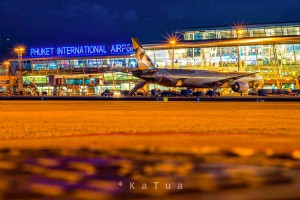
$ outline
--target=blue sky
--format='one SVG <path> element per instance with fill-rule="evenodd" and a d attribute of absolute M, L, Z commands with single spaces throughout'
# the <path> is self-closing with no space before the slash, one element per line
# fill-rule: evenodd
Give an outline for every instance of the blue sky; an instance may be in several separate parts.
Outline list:
<path fill-rule="evenodd" d="M 300 4 L 298 0 L 250 0 L 246 1 L 240 0 L 191 0 L 187 1 L 179 0 L 152 0 L 150 1 L 138 0 L 41 0 L 0 0 L 0 36 L 11 38 L 11 42 L 23 43 L 29 46 L 36 45 L 43 45 L 70 44 L 100 42 L 108 43 L 130 41 L 130 37 L 134 36 L 139 38 L 141 42 L 163 41 L 166 34 L 177 29 L 198 26 L 231 25 L 238 22 L 251 23 L 277 22 L 294 21 L 300 21 L 300 17 L 298 13 L 300 9 Z"/>

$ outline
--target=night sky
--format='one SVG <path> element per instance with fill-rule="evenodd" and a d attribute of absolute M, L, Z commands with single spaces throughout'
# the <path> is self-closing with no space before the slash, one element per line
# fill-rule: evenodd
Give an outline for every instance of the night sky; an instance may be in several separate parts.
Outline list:
<path fill-rule="evenodd" d="M 3 58 L 3 51 L 8 48 L 18 43 L 22 43 L 29 47 L 32 46 L 63 45 L 68 44 L 90 44 L 95 42 L 107 44 L 122 42 L 130 42 L 130 37 L 134 36 L 139 38 L 142 43 L 155 42 L 164 41 L 167 34 L 178 29 L 191 27 L 206 26 L 232 25 L 236 23 L 241 22 L 248 24 L 257 23 L 277 22 L 300 21 L 300 4 L 299 0 L 249 0 L 245 1 L 241 0 L 189 0 L 187 1 L 179 0 L 81 0 L 0 0 L 0 22 L 1 50 Z M 5 40 L 6 37 L 10 38 L 10 42 Z"/>

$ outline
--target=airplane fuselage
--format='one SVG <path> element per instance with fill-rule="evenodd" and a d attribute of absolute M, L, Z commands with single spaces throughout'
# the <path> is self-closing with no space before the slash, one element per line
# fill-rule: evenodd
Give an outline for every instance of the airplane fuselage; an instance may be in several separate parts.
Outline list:
<path fill-rule="evenodd" d="M 137 38 L 132 38 L 133 47 L 134 49 L 138 65 L 138 69 L 132 71 L 132 75 L 142 79 L 142 81 L 135 86 L 127 95 L 132 95 L 134 92 L 148 83 L 153 83 L 164 86 L 169 87 L 176 87 L 199 88 L 211 88 L 215 89 L 225 87 L 230 87 L 235 92 L 242 93 L 247 92 L 251 87 L 256 89 L 263 86 L 263 80 L 257 73 L 239 72 L 223 72 L 207 70 L 176 69 L 166 69 L 156 68 L 147 54 L 139 42 Z"/>
<path fill-rule="evenodd" d="M 133 73 L 133 75 L 149 82 L 157 84 L 168 87 L 178 87 L 201 88 L 212 88 L 215 86 L 211 84 L 220 80 L 229 79 L 232 77 L 236 77 L 242 75 L 251 74 L 247 72 L 222 72 L 206 70 L 198 70 L 176 69 L 156 69 L 145 73 Z M 223 84 L 218 85 L 218 87 L 230 87 L 238 82 L 246 82 L 250 88 L 258 87 L 263 85 L 263 81 L 262 77 L 256 74 L 254 74 L 247 76 L 243 77 L 237 80 L 229 81 Z"/>

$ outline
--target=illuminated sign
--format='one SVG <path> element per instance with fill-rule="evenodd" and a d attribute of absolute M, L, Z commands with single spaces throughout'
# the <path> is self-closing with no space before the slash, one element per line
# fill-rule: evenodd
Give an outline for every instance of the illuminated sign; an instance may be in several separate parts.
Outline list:
<path fill-rule="evenodd" d="M 114 44 L 112 45 L 94 45 L 72 46 L 61 46 L 57 47 L 35 48 L 31 48 L 30 51 L 30 57 L 42 57 L 61 56 L 82 56 L 113 55 L 118 55 L 129 54 L 133 53 L 133 49 L 131 45 L 132 44 Z"/>

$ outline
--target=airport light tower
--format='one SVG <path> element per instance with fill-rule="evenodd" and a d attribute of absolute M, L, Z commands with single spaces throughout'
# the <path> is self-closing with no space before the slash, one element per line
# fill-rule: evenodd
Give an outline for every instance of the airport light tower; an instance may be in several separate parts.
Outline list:
<path fill-rule="evenodd" d="M 174 58 L 175 46 L 179 40 L 179 36 L 175 34 L 171 34 L 173 35 L 167 35 L 169 36 L 165 38 L 168 39 L 169 44 L 173 45 L 172 46 L 172 52 L 171 69 L 175 68 L 174 67 Z"/>
<path fill-rule="evenodd" d="M 8 61 L 4 61 L 4 63 L 3 63 L 6 68 L 6 76 L 10 75 L 9 74 L 9 70 L 10 62 Z"/>
<path fill-rule="evenodd" d="M 172 56 L 171 69 L 175 68 L 174 67 L 174 47 L 176 43 L 176 39 L 172 38 L 169 42 L 171 45 L 172 43 Z"/>
<path fill-rule="evenodd" d="M 240 37 L 243 33 L 243 27 L 241 26 L 237 26 L 235 31 L 236 31 L 238 41 L 237 50 L 238 66 L 238 71 L 242 70 L 241 69 L 241 65 L 240 54 L 240 40 L 239 42 Z"/>
<path fill-rule="evenodd" d="M 10 79 L 9 72 L 10 62 L 8 61 L 4 61 L 3 64 L 6 68 L 6 78 L 7 82 L 5 88 L 6 86 L 6 94 L 9 94 L 10 92 Z"/>
<path fill-rule="evenodd" d="M 18 67 L 17 74 L 18 88 L 18 92 L 21 93 L 23 92 L 23 85 L 22 68 L 22 57 L 25 52 L 25 47 L 21 45 L 18 46 L 14 48 L 15 53 L 17 53 L 18 57 Z"/>

